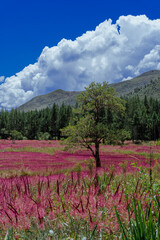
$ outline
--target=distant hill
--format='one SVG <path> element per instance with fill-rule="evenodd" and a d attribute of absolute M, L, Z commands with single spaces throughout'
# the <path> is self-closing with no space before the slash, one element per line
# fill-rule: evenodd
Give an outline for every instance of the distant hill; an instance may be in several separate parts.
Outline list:
<path fill-rule="evenodd" d="M 160 77 L 159 77 L 156 79 L 152 80 L 147 84 L 141 87 L 139 87 L 135 88 L 132 92 L 127 95 L 129 96 L 133 96 L 138 95 L 141 99 L 144 98 L 145 94 L 148 97 L 152 97 L 160 100 Z"/>
<path fill-rule="evenodd" d="M 148 96 L 152 96 L 153 98 L 152 88 L 151 86 L 155 80 L 156 80 L 158 84 L 158 80 L 160 85 L 160 70 L 151 70 L 153 71 L 146 72 L 130 80 L 120 82 L 112 85 L 116 90 L 120 96 L 129 95 L 135 92 L 138 94 L 138 89 L 140 89 L 149 84 L 148 88 L 149 87 L 151 91 L 147 93 Z M 155 97 L 160 98 L 160 90 L 159 92 L 157 88 L 157 92 Z"/>
<path fill-rule="evenodd" d="M 115 84 L 111 84 L 111 86 L 115 88 L 118 93 L 119 96 L 133 96 L 137 95 L 141 98 L 143 98 L 146 94 L 149 98 L 151 96 L 160 99 L 160 70 L 151 70 L 153 71 L 146 72 L 142 74 L 137 77 L 130 80 L 120 82 Z M 50 107 L 55 103 L 59 105 L 61 105 L 63 102 L 68 105 L 74 106 L 75 104 L 77 95 L 81 93 L 80 91 L 64 91 L 60 89 L 47 94 L 35 97 L 26 103 L 17 108 L 19 109 L 17 110 L 24 111 L 28 111 L 37 109 L 38 110 L 48 107 Z"/>
<path fill-rule="evenodd" d="M 52 107 L 53 103 L 60 105 L 63 103 L 64 103 L 67 105 L 69 105 L 74 106 L 76 102 L 76 98 L 79 93 L 80 95 L 80 92 L 76 91 L 64 91 L 60 89 L 59 89 L 57 90 L 56 90 L 44 95 L 37 96 L 32 99 L 26 103 L 17 108 L 19 109 L 17 110 L 24 111 L 28 111 L 37 109 L 38 110 L 43 109 L 47 107 Z"/>

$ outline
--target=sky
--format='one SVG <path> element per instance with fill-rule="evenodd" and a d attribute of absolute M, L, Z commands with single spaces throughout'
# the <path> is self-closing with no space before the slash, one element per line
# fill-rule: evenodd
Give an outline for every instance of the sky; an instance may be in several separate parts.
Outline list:
<path fill-rule="evenodd" d="M 0 108 L 4 108 L 8 109 L 16 107 L 26 102 L 37 95 L 44 94 L 60 88 L 64 90 L 82 90 L 92 81 L 107 81 L 110 83 L 126 80 L 144 72 L 154 69 L 160 69 L 160 13 L 159 15 L 160 3 L 158 0 L 146 1 L 142 0 L 140 1 L 134 0 L 129 1 L 123 0 L 119 1 L 95 0 L 68 1 L 48 0 L 29 0 L 27 1 L 11 0 L 0 1 Z"/>

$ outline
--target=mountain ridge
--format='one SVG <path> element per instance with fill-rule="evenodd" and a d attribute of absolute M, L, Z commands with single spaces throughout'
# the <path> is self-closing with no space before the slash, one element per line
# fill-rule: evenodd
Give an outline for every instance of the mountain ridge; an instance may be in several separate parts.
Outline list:
<path fill-rule="evenodd" d="M 112 84 L 109 85 L 113 87 L 114 87 L 117 92 L 119 96 L 133 96 L 137 95 L 141 98 L 145 96 L 145 95 L 153 97 L 153 93 L 155 98 L 160 99 L 160 70 L 150 70 L 152 71 L 145 72 L 138 76 L 130 80 L 128 80 Z M 81 93 L 81 91 L 65 91 L 61 89 L 57 89 L 47 94 L 37 96 L 33 98 L 29 101 L 25 103 L 17 108 L 18 110 L 27 112 L 28 111 L 35 110 L 39 110 L 47 107 L 51 107 L 55 103 L 59 105 L 63 103 L 73 106 L 75 105 L 77 95 Z"/>

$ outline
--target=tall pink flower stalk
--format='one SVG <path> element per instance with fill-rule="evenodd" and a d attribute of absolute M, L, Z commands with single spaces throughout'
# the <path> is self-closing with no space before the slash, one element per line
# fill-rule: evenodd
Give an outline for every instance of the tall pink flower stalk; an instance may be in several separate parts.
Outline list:
<path fill-rule="evenodd" d="M 62 151 L 61 146 L 57 141 L 17 141 L 13 144 L 10 140 L 0 140 L 0 169 L 1 173 L 15 170 L 15 174 L 10 177 L 0 178 L 0 228 L 6 230 L 12 226 L 17 229 L 29 229 L 33 221 L 41 227 L 43 226 L 45 219 L 51 220 L 56 219 L 62 220 L 68 222 L 70 216 L 78 220 L 83 219 L 89 222 L 91 228 L 97 226 L 98 230 L 105 229 L 108 233 L 113 232 L 119 229 L 116 216 L 114 210 L 114 204 L 118 211 L 123 217 L 124 221 L 127 219 L 125 192 L 124 186 L 120 181 L 113 192 L 111 184 L 115 174 L 122 174 L 125 168 L 126 174 L 138 171 L 131 163 L 135 163 L 138 168 L 140 166 L 145 167 L 149 167 L 149 160 L 143 155 L 138 155 L 143 151 L 142 146 L 128 145 L 123 147 L 117 146 L 101 146 L 100 150 L 100 154 L 103 167 L 96 173 L 94 165 L 92 175 L 96 177 L 91 177 L 91 173 L 89 174 L 88 169 L 85 163 L 85 160 L 89 161 L 91 156 L 89 151 L 79 150 L 72 153 Z M 108 183 L 104 190 L 101 187 L 97 175 L 103 175 L 105 171 L 110 173 Z M 138 181 L 134 195 L 142 198 L 141 186 Z M 56 149 L 52 154 L 44 152 L 50 148 Z M 77 163 L 80 165 L 82 170 L 75 172 Z M 20 169 L 24 171 L 19 177 L 15 175 Z M 31 151 L 24 151 L 25 147 L 32 147 Z M 149 153 L 149 146 L 145 146 L 146 153 Z M 160 147 L 156 147 L 156 153 L 160 152 Z M 37 176 L 27 176 L 26 169 L 28 174 Z M 57 170 L 62 174 L 55 174 Z M 34 153 L 35 148 L 39 150 Z M 42 176 L 46 174 L 48 171 L 48 176 Z"/>
<path fill-rule="evenodd" d="M 72 183 L 71 178 L 64 178 L 60 177 L 56 182 L 51 178 L 27 177 L 4 179 L 0 179 L 0 228 L 7 229 L 12 226 L 17 229 L 27 229 L 31 226 L 31 222 L 33 218 L 34 222 L 43 228 L 44 219 L 47 218 L 50 220 L 60 218 L 62 217 L 68 221 L 68 214 L 76 219 L 84 219 L 89 222 L 91 228 L 98 224 L 98 229 L 105 228 L 111 229 L 116 226 L 106 219 L 112 219 L 114 224 L 116 219 L 113 213 L 113 205 L 116 204 L 120 210 L 125 209 L 126 205 L 122 198 L 121 193 L 113 194 L 109 191 L 104 194 L 99 192 L 99 187 L 94 181 L 87 189 L 84 184 L 85 179 L 81 179 L 79 186 L 77 183 L 76 174 Z M 103 216 L 103 211 L 106 211 L 106 215 Z"/>

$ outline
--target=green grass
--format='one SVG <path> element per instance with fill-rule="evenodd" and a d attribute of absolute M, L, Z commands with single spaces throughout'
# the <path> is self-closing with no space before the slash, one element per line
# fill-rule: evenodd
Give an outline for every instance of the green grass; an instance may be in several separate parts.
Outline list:
<path fill-rule="evenodd" d="M 126 199 L 129 219 L 129 224 L 125 224 L 122 222 L 116 207 L 115 208 L 116 213 L 118 221 L 120 226 L 121 232 L 121 239 L 124 240 L 159 240 L 160 238 L 160 205 L 158 200 L 156 196 L 155 199 L 151 198 L 149 203 L 148 201 L 147 205 L 145 210 L 144 207 L 141 202 L 134 197 L 129 205 L 128 199 Z"/>
<path fill-rule="evenodd" d="M 152 159 L 154 160 L 156 160 L 160 159 L 160 153 L 156 152 L 153 153 L 141 152 L 136 152 L 129 150 L 122 150 L 116 149 L 112 151 L 120 153 L 124 154 L 133 155 L 136 155 L 143 156 L 149 159 L 150 159 L 152 153 Z"/>
<path fill-rule="evenodd" d="M 62 148 L 48 147 L 36 147 L 26 146 L 22 148 L 16 148 L 8 147 L 10 148 L 1 149 L 0 152 L 31 152 L 46 153 L 52 155 L 54 154 L 54 152 L 62 150 Z"/>

